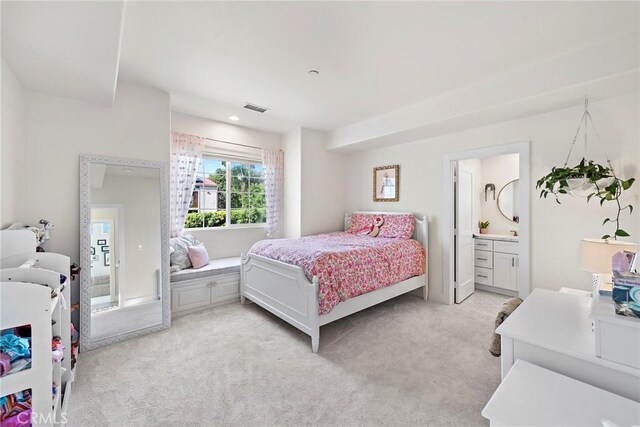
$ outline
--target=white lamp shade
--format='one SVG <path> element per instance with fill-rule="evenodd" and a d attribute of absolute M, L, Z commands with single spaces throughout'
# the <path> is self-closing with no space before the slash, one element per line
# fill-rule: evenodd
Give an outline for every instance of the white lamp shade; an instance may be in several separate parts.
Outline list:
<path fill-rule="evenodd" d="M 610 274 L 612 270 L 612 256 L 619 251 L 626 251 L 635 252 L 637 247 L 635 243 L 612 240 L 590 239 L 584 239 L 581 241 L 580 254 L 580 268 L 593 273 L 606 273 Z"/>

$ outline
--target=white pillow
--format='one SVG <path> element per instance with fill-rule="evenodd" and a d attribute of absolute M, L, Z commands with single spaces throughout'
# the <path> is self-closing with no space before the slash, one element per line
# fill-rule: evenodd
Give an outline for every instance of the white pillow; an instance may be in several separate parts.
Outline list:
<path fill-rule="evenodd" d="M 193 267 L 189 257 L 188 248 L 190 246 L 195 246 L 200 243 L 192 235 L 186 235 L 184 236 L 176 237 L 170 239 L 170 246 L 172 250 L 170 256 L 170 265 L 180 270 Z"/>

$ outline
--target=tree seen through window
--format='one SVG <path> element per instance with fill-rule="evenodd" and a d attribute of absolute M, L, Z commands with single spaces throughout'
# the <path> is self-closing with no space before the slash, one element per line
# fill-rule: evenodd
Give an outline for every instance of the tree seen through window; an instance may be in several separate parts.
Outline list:
<path fill-rule="evenodd" d="M 264 188 L 263 166 L 258 163 L 241 163 L 207 158 L 203 160 L 201 170 L 197 175 L 192 201 L 185 222 L 185 228 L 218 227 L 227 225 L 246 224 L 257 224 L 266 222 L 266 204 Z"/>

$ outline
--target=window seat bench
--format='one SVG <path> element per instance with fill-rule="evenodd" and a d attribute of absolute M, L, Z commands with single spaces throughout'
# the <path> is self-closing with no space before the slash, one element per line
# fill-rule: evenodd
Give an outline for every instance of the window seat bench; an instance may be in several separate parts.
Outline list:
<path fill-rule="evenodd" d="M 226 258 L 211 260 L 209 264 L 199 269 L 189 268 L 170 274 L 171 290 L 171 309 L 173 317 L 229 303 L 240 301 L 239 287 L 240 283 L 240 257 Z"/>

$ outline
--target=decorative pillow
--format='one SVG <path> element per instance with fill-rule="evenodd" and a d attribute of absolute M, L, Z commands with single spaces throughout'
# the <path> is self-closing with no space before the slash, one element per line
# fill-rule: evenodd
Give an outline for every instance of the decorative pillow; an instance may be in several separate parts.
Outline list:
<path fill-rule="evenodd" d="M 188 246 L 188 252 L 192 265 L 194 269 L 198 269 L 203 267 L 209 264 L 209 256 L 207 251 L 204 245 L 201 243 L 195 246 Z"/>
<path fill-rule="evenodd" d="M 409 214 L 405 214 L 401 215 L 384 215 L 384 224 L 380 227 L 380 231 L 377 237 L 391 238 L 410 239 L 415 229 L 415 219 L 413 215 Z"/>
<path fill-rule="evenodd" d="M 170 256 L 170 263 L 171 267 L 176 267 L 177 271 L 188 268 L 192 266 L 189 256 L 188 249 L 189 246 L 195 246 L 200 243 L 192 235 L 187 235 L 176 237 L 170 239 L 170 247 L 172 250 Z"/>
<path fill-rule="evenodd" d="M 352 215 L 349 227 L 348 226 L 347 232 L 353 234 L 367 234 L 371 228 L 374 222 L 376 215 L 368 214 L 362 214 L 356 213 Z"/>

